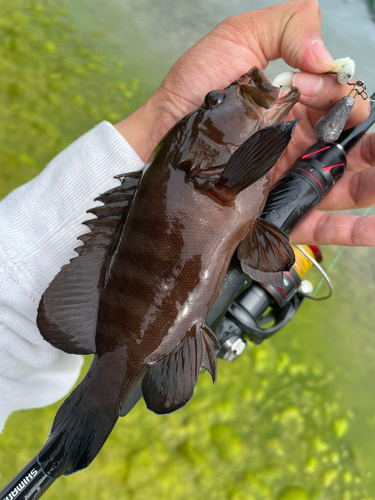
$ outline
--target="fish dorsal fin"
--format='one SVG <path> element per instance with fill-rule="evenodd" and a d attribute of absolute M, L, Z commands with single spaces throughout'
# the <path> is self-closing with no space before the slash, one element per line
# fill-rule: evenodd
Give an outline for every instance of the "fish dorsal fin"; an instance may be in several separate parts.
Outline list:
<path fill-rule="evenodd" d="M 184 406 L 192 397 L 201 366 L 211 373 L 214 384 L 216 379 L 216 356 L 213 344 L 218 344 L 216 338 L 207 325 L 200 327 L 194 325 L 188 332 L 183 339 L 173 350 L 170 354 L 160 361 L 150 365 L 142 381 L 142 393 L 148 409 L 158 414 L 166 414 L 177 410 Z"/>
<path fill-rule="evenodd" d="M 284 122 L 264 128 L 259 130 L 243 143 L 233 154 L 229 160 L 219 180 L 211 191 L 215 196 L 224 201 L 229 201 L 235 198 L 237 194 L 262 178 L 276 163 L 288 145 L 291 139 L 296 126 L 299 120 L 288 122 Z"/>
<path fill-rule="evenodd" d="M 95 352 L 95 338 L 97 314 L 99 299 L 99 292 L 103 284 L 108 260 L 117 241 L 118 234 L 125 223 L 132 201 L 141 177 L 141 172 L 135 172 L 115 177 L 121 180 L 121 185 L 95 198 L 105 204 L 87 211 L 94 214 L 98 217 L 84 222 L 92 231 L 78 238 L 85 244 L 75 249 L 79 256 L 72 259 L 69 264 L 63 266 L 43 295 L 38 310 L 37 324 L 44 339 L 54 346 L 68 353 L 79 354 L 89 354 Z"/>
<path fill-rule="evenodd" d="M 289 243 L 289 238 L 275 225 L 261 218 L 256 218 L 253 222 L 245 237 L 238 248 L 237 255 L 241 263 L 242 270 L 256 281 L 277 286 L 282 286 L 282 271 L 288 271 L 294 263 L 295 258 L 294 253 Z"/>

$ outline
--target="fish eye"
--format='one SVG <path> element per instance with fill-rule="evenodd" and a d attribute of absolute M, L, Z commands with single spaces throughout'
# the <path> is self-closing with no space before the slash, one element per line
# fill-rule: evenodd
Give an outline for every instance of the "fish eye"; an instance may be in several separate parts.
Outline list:
<path fill-rule="evenodd" d="M 222 92 L 214 90 L 214 91 L 209 92 L 205 97 L 204 103 L 205 107 L 210 108 L 218 105 L 222 103 L 224 99 L 224 96 Z"/>

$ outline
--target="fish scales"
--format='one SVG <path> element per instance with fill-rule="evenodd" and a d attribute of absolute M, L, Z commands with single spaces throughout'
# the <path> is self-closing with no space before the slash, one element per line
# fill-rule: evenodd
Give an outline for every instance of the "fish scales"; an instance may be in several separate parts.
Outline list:
<path fill-rule="evenodd" d="M 142 181 L 140 196 L 135 200 L 118 247 L 115 260 L 110 267 L 111 281 L 107 281 L 106 288 L 102 291 L 98 317 L 97 342 L 98 353 L 108 350 L 107 341 L 117 334 L 119 345 L 134 340 L 131 344 L 138 352 L 138 346 L 142 343 L 144 356 L 149 356 L 160 344 L 157 332 L 173 327 L 176 316 L 190 294 L 196 292 L 195 307 L 185 319 L 187 325 L 204 322 L 209 304 L 201 301 L 208 296 L 210 301 L 215 294 L 221 270 L 228 264 L 239 236 L 230 234 L 232 241 L 230 246 L 222 233 L 213 228 L 225 227 L 233 216 L 219 207 L 213 217 L 209 228 L 204 223 L 205 231 L 196 234 L 199 223 L 192 208 L 193 204 L 198 204 L 203 212 L 208 208 L 212 208 L 213 202 L 207 197 L 196 197 L 195 192 L 183 180 L 184 173 L 178 170 L 172 170 L 161 165 L 158 182 L 166 187 L 163 196 L 154 197 L 142 196 L 142 191 L 149 192 L 148 179 Z M 111 308 L 110 303 L 123 309 L 123 314 L 116 333 L 114 333 L 112 318 L 118 317 Z M 151 178 L 152 189 L 156 190 L 159 186 L 155 185 L 154 176 L 150 171 L 144 175 Z M 202 256 L 201 248 L 204 244 L 209 246 L 214 257 L 208 252 Z M 169 286 L 161 300 L 163 282 Z M 244 218 L 242 233 L 247 230 L 247 218 Z M 201 280 L 204 272 L 210 275 L 210 280 Z M 142 277 L 134 282 L 128 278 L 134 275 Z M 181 337 L 186 334 L 186 329 L 180 325 Z M 151 222 L 147 216 L 152 208 L 153 214 Z M 124 336 L 124 320 L 127 324 L 127 332 Z M 139 320 L 148 327 L 140 328 Z M 171 176 L 177 177 L 175 183 Z M 159 213 L 159 217 L 155 216 L 155 212 Z M 133 294 L 136 286 L 137 293 Z"/>
<path fill-rule="evenodd" d="M 296 122 L 281 123 L 298 99 L 300 93 L 294 88 L 282 98 L 260 69 L 253 68 L 225 89 L 208 93 L 202 106 L 175 125 L 159 143 L 143 172 L 117 176 L 122 184 L 98 197 L 104 205 L 91 210 L 98 218 L 87 223 L 92 232 L 81 237 L 84 245 L 77 249 L 79 256 L 63 267 L 43 295 L 38 312 L 38 326 L 45 340 L 69 353 L 94 353 L 94 359 L 86 376 L 58 410 L 49 436 L 38 458 L 44 472 L 52 477 L 69 474 L 85 467 L 94 459 L 117 421 L 121 408 L 137 381 L 142 378 L 142 391 L 147 407 L 159 414 L 169 413 L 183 407 L 192 397 L 201 366 L 209 371 L 215 382 L 216 374 L 215 336 L 206 323 L 206 317 L 220 291 L 229 263 L 236 249 L 244 271 L 256 280 L 278 284 L 282 278 L 282 271 L 291 268 L 294 256 L 286 236 L 276 227 L 259 218 L 269 190 L 269 172 L 290 141 Z"/>

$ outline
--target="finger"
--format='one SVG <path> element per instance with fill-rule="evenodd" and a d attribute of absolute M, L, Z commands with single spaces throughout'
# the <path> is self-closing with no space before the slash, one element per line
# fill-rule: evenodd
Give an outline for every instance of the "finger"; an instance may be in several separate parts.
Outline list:
<path fill-rule="evenodd" d="M 225 87 L 255 65 L 264 69 L 269 61 L 283 57 L 287 64 L 311 73 L 320 73 L 332 70 L 334 66 L 333 60 L 323 45 L 320 26 L 321 18 L 319 6 L 317 0 L 292 0 L 292 1 L 255 11 L 251 11 L 228 18 L 221 23 L 211 32 L 189 49 L 174 65 L 162 84 L 161 93 L 167 93 L 162 99 L 163 102 L 171 101 L 173 105 L 169 111 L 178 118 L 191 111 L 201 104 L 203 97 L 208 91 Z"/>
<path fill-rule="evenodd" d="M 375 168 L 370 168 L 375 166 L 375 133 L 370 134 L 366 134 L 361 140 L 353 149 L 348 156 L 348 163 L 346 171 L 343 176 L 337 183 L 332 190 L 323 200 L 319 205 L 319 208 L 325 210 L 340 210 L 364 208 L 375 205 Z"/>
<path fill-rule="evenodd" d="M 320 75 L 303 72 L 295 74 L 291 86 L 297 86 L 301 92 L 300 103 L 319 111 L 326 111 L 345 96 L 347 96 L 351 88 L 347 85 L 343 85 L 339 84 L 335 75 L 328 74 L 324 75 Z M 368 117 L 370 109 L 370 101 L 361 98 L 357 96 L 354 106 L 347 121 L 346 128 L 350 128 L 365 120 Z M 313 124 L 321 115 L 321 113 L 309 113 Z"/>
<path fill-rule="evenodd" d="M 357 246 L 375 246 L 375 216 L 360 217 L 356 216 L 340 214 L 330 214 L 316 210 L 314 210 L 290 233 L 290 244 L 309 244 L 332 245 Z"/>
<path fill-rule="evenodd" d="M 369 133 L 364 135 L 362 139 L 358 142 L 350 152 L 347 157 L 348 162 L 347 166 L 347 170 L 355 172 L 360 172 L 371 167 L 375 166 L 375 132 L 373 133 Z"/>
<path fill-rule="evenodd" d="M 229 34 L 231 38 L 236 40 L 238 45 L 247 46 L 258 58 L 264 68 L 269 61 L 282 58 L 291 66 L 312 73 L 320 73 L 332 70 L 334 66 L 333 59 L 323 45 L 321 30 L 321 15 L 319 5 L 316 0 L 294 0 L 263 9 L 242 14 L 229 18 L 219 25 L 212 33 L 226 36 Z"/>
<path fill-rule="evenodd" d="M 319 205 L 319 209 L 328 210 L 345 210 L 365 208 L 375 205 L 375 192 L 374 188 L 375 184 L 375 169 L 370 169 L 359 173 L 349 172 L 345 172 L 344 176 L 339 180 L 332 190 L 323 200 Z"/>

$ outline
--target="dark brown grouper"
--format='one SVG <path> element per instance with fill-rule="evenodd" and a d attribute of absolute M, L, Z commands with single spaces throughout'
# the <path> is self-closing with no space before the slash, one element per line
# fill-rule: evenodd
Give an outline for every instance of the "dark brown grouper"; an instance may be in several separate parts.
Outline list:
<path fill-rule="evenodd" d="M 148 408 L 161 415 L 183 407 L 191 399 L 201 366 L 209 371 L 214 381 L 216 376 L 215 336 L 205 323 L 205 319 L 220 291 L 231 258 L 239 243 L 238 256 L 245 272 L 258 281 L 275 282 L 293 264 L 294 256 L 286 237 L 279 229 L 259 218 L 269 189 L 268 171 L 272 168 L 290 141 L 296 122 L 281 123 L 300 96 L 295 87 L 282 99 L 261 70 L 254 68 L 223 90 L 210 92 L 200 108 L 184 118 L 170 130 L 160 142 L 143 172 L 118 176 L 122 185 L 96 198 L 104 204 L 89 211 L 98 217 L 86 223 L 92 231 L 80 238 L 85 244 L 77 249 L 79 255 L 61 269 L 43 296 L 38 311 L 38 325 L 44 340 L 67 353 L 82 354 L 96 353 L 93 362 L 85 378 L 58 410 L 49 436 L 38 458 L 45 472 L 52 477 L 72 473 L 87 466 L 100 450 L 117 420 L 123 403 L 142 375 L 142 392 Z"/>

